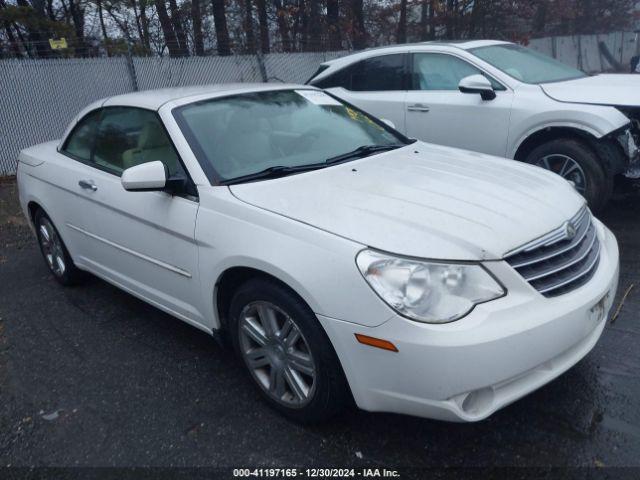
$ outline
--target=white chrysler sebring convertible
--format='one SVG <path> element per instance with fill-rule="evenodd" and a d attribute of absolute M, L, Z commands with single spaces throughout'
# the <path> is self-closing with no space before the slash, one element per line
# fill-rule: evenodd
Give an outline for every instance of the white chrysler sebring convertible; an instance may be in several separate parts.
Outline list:
<path fill-rule="evenodd" d="M 540 168 L 493 157 L 412 141 L 360 110 L 312 87 L 228 85 L 127 94 L 96 102 L 79 114 L 62 139 L 25 149 L 19 157 L 18 178 L 21 204 L 35 230 L 44 259 L 56 279 L 65 285 L 77 282 L 85 270 L 215 336 L 228 336 L 266 401 L 296 421 L 317 421 L 329 417 L 353 399 L 364 410 L 396 412 L 448 420 L 477 421 L 555 378 L 587 354 L 602 334 L 618 283 L 618 248 L 613 234 L 590 213 L 582 197 L 563 179 Z"/>

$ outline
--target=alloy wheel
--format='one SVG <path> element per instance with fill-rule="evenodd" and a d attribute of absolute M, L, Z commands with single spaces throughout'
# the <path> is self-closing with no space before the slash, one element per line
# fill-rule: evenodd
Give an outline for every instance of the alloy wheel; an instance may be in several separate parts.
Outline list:
<path fill-rule="evenodd" d="M 586 185 L 587 187 L 586 175 L 579 163 L 569 156 L 561 154 L 553 154 L 542 157 L 536 164 L 536 165 L 559 175 L 572 183 L 577 191 L 584 196 L 586 193 Z"/>
<path fill-rule="evenodd" d="M 310 402 L 315 393 L 317 369 L 316 364 L 306 339 L 293 319 L 277 306 L 269 302 L 257 301 L 245 306 L 240 315 L 238 324 L 240 352 L 253 377 L 268 396 L 287 407 L 300 408 Z"/>
<path fill-rule="evenodd" d="M 48 219 L 43 217 L 39 222 L 38 231 L 38 238 L 43 254 L 48 265 L 52 272 L 58 277 L 63 276 L 66 270 L 66 266 L 64 252 L 61 240 L 52 224 Z"/>

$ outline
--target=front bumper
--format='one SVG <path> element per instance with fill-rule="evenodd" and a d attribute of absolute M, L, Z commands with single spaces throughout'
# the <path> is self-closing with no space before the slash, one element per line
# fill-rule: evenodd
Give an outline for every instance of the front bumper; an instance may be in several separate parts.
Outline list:
<path fill-rule="evenodd" d="M 640 149 L 637 144 L 636 137 L 640 135 L 640 131 L 638 127 L 639 123 L 635 120 L 632 127 L 629 128 L 616 137 L 621 146 L 628 161 L 628 165 L 623 173 L 627 178 L 631 178 L 633 179 L 640 178 Z"/>
<path fill-rule="evenodd" d="M 490 262 L 486 265 L 505 285 L 510 293 L 501 299 L 479 305 L 464 319 L 445 325 L 424 324 L 396 316 L 379 326 L 370 328 L 322 316 L 318 317 L 330 338 L 342 364 L 357 405 L 364 410 L 392 412 L 453 421 L 475 421 L 483 418 L 552 380 L 575 364 L 591 350 L 601 335 L 617 289 L 619 266 L 619 257 L 617 243 L 612 233 L 597 221 L 598 234 L 603 246 L 598 270 L 587 284 L 567 294 L 554 298 L 545 298 L 532 288 L 505 262 Z M 353 336 L 358 333 L 394 342 L 399 352 L 390 352 L 359 344 Z"/>

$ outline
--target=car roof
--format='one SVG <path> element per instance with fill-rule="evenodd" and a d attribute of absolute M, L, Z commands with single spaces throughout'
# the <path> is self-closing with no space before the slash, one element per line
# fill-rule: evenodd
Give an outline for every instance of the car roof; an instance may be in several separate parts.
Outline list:
<path fill-rule="evenodd" d="M 433 45 L 448 46 L 467 50 L 475 48 L 488 46 L 505 44 L 509 44 L 511 42 L 496 40 L 456 40 L 454 41 L 435 41 L 423 42 L 422 45 Z"/>
<path fill-rule="evenodd" d="M 141 91 L 119 95 L 107 98 L 102 101 L 102 106 L 129 106 L 157 110 L 163 105 L 171 101 L 180 100 L 189 97 L 197 97 L 201 98 L 208 95 L 212 97 L 222 96 L 263 91 L 299 88 L 305 89 L 314 88 L 309 86 L 293 84 L 271 83 L 229 83 L 227 84 L 219 84 L 169 88 L 152 90 Z"/>
<path fill-rule="evenodd" d="M 428 52 L 431 48 L 435 51 L 440 51 L 450 49 L 460 49 L 464 50 L 495 45 L 510 44 L 510 42 L 495 40 L 458 40 L 456 41 L 433 41 L 413 43 L 401 44 L 372 48 L 324 62 L 322 65 L 328 66 L 348 64 L 355 60 L 363 59 L 371 56 L 372 52 L 379 53 L 400 53 L 417 49 Z"/>

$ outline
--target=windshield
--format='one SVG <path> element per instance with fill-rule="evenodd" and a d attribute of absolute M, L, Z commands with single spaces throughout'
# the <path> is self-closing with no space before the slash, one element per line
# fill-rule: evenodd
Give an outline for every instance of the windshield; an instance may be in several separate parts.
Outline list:
<path fill-rule="evenodd" d="M 587 75 L 582 71 L 564 64 L 552 58 L 521 46 L 509 44 L 503 44 L 477 48 L 470 50 L 473 54 L 512 77 L 525 83 L 534 84 L 546 83 L 586 77 Z"/>
<path fill-rule="evenodd" d="M 321 91 L 303 89 L 256 92 L 207 100 L 185 105 L 174 110 L 174 116 L 204 170 L 217 181 L 222 183 L 277 167 L 291 167 L 286 171 L 292 173 L 296 167 L 319 164 L 323 167 L 330 164 L 325 162 L 363 147 L 404 145 L 407 141 L 404 137 L 360 111 L 344 104 Z M 373 153 L 372 148 L 357 151 L 360 156 Z"/>

